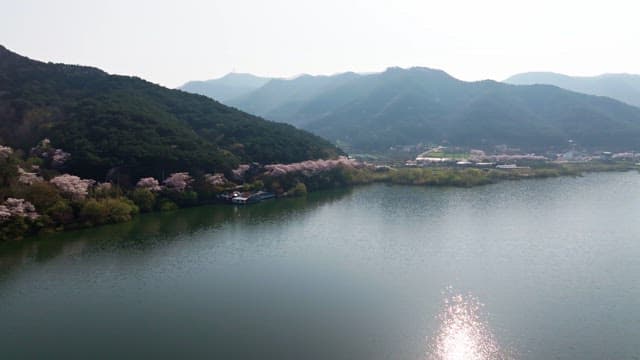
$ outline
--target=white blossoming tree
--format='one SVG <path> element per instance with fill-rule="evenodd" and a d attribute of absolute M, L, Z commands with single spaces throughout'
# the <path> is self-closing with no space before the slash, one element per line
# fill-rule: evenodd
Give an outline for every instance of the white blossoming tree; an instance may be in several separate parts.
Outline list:
<path fill-rule="evenodd" d="M 11 147 L 0 145 L 0 159 L 6 159 L 10 157 L 13 153 L 13 149 Z"/>
<path fill-rule="evenodd" d="M 13 198 L 9 198 L 3 202 L 5 203 L 0 204 L 0 224 L 10 221 L 13 218 L 26 218 L 30 220 L 36 220 L 40 215 L 36 211 L 35 207 L 29 202 L 23 199 Z"/>
<path fill-rule="evenodd" d="M 217 186 L 222 186 L 226 185 L 229 181 L 225 178 L 224 174 L 220 173 L 217 173 L 213 174 L 205 174 L 204 177 L 205 181 L 208 185 Z"/>
<path fill-rule="evenodd" d="M 57 187 L 62 194 L 76 201 L 85 199 L 88 194 L 89 190 L 95 183 L 95 181 L 90 179 L 82 179 L 77 176 L 66 174 L 52 178 L 50 181 L 53 185 Z"/>
<path fill-rule="evenodd" d="M 334 169 L 341 166 L 346 167 L 357 167 L 361 165 L 356 161 L 345 157 L 341 157 L 333 160 L 310 160 L 302 162 L 289 164 L 276 164 L 266 165 L 265 168 L 269 176 L 277 177 L 286 175 L 290 173 L 301 173 L 306 176 L 311 176 L 316 174 Z"/>
<path fill-rule="evenodd" d="M 153 192 L 157 192 L 162 190 L 162 188 L 158 181 L 155 178 L 151 177 L 145 177 L 147 178 L 142 178 L 137 182 L 136 187 L 139 188 L 146 189 Z"/>
<path fill-rule="evenodd" d="M 33 172 L 28 172 L 23 169 L 20 167 L 18 167 L 18 182 L 25 185 L 31 185 L 39 181 L 45 181 L 39 176 Z"/>

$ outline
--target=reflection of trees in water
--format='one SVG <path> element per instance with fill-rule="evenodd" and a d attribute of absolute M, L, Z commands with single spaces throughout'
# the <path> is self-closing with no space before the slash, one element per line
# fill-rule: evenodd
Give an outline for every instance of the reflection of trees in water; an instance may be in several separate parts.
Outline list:
<path fill-rule="evenodd" d="M 231 222 L 235 225 L 250 228 L 267 224 L 276 225 L 285 221 L 292 221 L 320 207 L 325 206 L 339 200 L 352 191 L 349 189 L 340 189 L 309 194 L 307 197 L 271 200 L 256 204 L 244 206 L 223 205 L 203 206 L 162 213 L 143 214 L 130 222 L 74 231 L 56 233 L 24 240 L 20 242 L 5 244 L 0 248 L 0 280 L 15 270 L 29 262 L 43 263 L 60 256 L 71 257 L 90 251 L 125 249 L 131 248 L 141 250 L 154 248 L 164 243 L 169 243 L 179 240 L 180 236 L 220 227 Z"/>

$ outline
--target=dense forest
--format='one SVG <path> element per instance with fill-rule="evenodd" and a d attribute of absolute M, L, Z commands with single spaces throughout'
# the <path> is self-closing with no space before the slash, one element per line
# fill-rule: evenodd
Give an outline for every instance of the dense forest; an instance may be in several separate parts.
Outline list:
<path fill-rule="evenodd" d="M 98 180 L 113 180 L 131 183 L 144 176 L 163 178 L 168 174 L 176 171 L 203 172 L 228 172 L 242 162 L 286 163 L 312 159 L 336 157 L 342 153 L 339 149 L 319 137 L 285 124 L 274 123 L 242 112 L 205 97 L 162 87 L 134 77 L 110 75 L 98 69 L 81 66 L 47 63 L 32 60 L 14 53 L 0 46 L 0 143 L 27 152 L 45 137 L 71 157 L 65 164 L 64 170 L 80 176 Z"/>
<path fill-rule="evenodd" d="M 269 197 L 296 196 L 305 195 L 307 191 L 346 186 L 344 172 L 360 166 L 360 164 L 343 156 L 333 159 L 308 160 L 296 163 L 263 165 L 256 163 L 240 165 L 229 173 L 192 173 L 185 171 L 171 173 L 162 178 L 146 177 L 138 179 L 134 185 L 124 185 L 116 181 L 96 181 L 60 171 L 72 155 L 54 146 L 49 139 L 45 139 L 28 152 L 0 145 L 0 242 L 21 239 L 26 235 L 129 221 L 139 212 L 168 211 L 180 208 L 226 201 L 221 195 L 235 193 L 249 196 L 269 191 Z"/>

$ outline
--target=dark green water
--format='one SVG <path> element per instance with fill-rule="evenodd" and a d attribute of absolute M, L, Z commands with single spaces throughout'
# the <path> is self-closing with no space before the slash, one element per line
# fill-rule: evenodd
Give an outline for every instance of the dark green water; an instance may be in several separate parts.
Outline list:
<path fill-rule="evenodd" d="M 640 176 L 636 173 L 607 173 L 583 177 L 511 182 L 469 189 L 408 187 L 376 185 L 343 191 L 312 194 L 308 198 L 271 201 L 247 207 L 206 207 L 142 216 L 130 223 L 56 235 L 0 249 L 0 358 L 188 358 L 235 359 L 425 359 L 436 341 L 445 299 L 457 294 L 485 305 L 474 311 L 485 330 L 452 338 L 454 342 L 465 343 L 489 332 L 502 353 L 518 359 L 640 359 Z"/>

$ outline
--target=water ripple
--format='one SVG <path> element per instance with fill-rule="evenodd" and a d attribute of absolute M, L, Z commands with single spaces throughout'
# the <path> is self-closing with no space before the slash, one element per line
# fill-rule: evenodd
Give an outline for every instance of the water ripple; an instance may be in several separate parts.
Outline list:
<path fill-rule="evenodd" d="M 439 328 L 433 337 L 427 338 L 428 345 L 427 360 L 504 360 L 512 358 L 500 347 L 487 323 L 482 317 L 481 309 L 483 305 L 474 296 L 457 294 L 445 297 L 442 311 L 438 315 Z"/>

